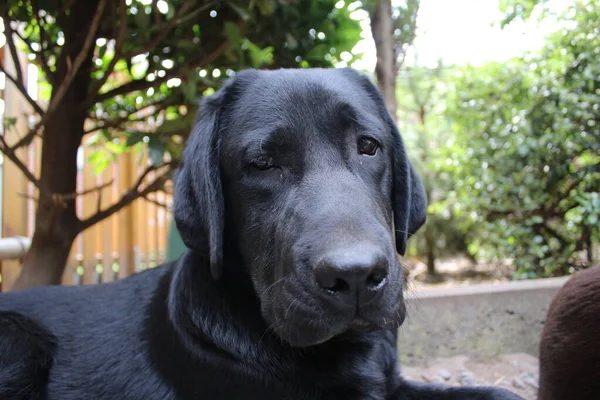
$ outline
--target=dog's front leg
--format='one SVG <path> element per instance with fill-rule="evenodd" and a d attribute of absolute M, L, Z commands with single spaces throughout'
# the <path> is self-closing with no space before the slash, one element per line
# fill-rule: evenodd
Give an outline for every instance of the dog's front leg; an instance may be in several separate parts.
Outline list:
<path fill-rule="evenodd" d="M 523 400 L 523 398 L 505 389 L 488 386 L 453 386 L 423 383 L 418 382 L 401 380 L 393 393 L 387 400 Z"/>

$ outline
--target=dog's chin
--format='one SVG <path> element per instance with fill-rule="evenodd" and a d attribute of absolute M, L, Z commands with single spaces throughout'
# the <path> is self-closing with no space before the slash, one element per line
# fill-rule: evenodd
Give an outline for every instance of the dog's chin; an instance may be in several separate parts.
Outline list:
<path fill-rule="evenodd" d="M 306 348 L 319 345 L 327 342 L 334 338 L 337 334 L 333 331 L 317 330 L 307 330 L 300 332 L 295 329 L 287 329 L 284 327 L 275 330 L 275 334 L 282 340 L 293 347 L 300 348 Z"/>
<path fill-rule="evenodd" d="M 278 323 L 271 323 L 271 330 L 279 339 L 293 347 L 303 348 L 320 345 L 348 333 L 353 334 L 362 334 L 380 330 L 395 329 L 402 325 L 404 318 L 404 305 L 402 304 L 397 312 L 393 316 L 383 317 L 379 316 L 372 319 L 364 317 L 350 317 L 341 319 L 335 318 L 325 318 L 321 319 L 322 323 L 316 324 L 314 320 L 303 318 L 299 316 L 294 316 Z"/>
<path fill-rule="evenodd" d="M 269 293 L 265 290 L 260 291 L 261 313 L 268 329 L 283 342 L 293 347 L 309 347 L 321 344 L 348 333 L 364 333 L 379 330 L 395 329 L 404 323 L 406 311 L 401 289 L 387 295 L 379 300 L 360 309 L 357 314 L 355 310 L 349 309 L 344 311 L 336 309 L 317 299 L 313 296 L 307 296 L 303 290 L 298 290 L 298 286 L 287 285 L 274 293 Z"/>
<path fill-rule="evenodd" d="M 317 323 L 317 321 L 305 318 L 299 315 L 289 316 L 284 320 L 279 319 L 280 323 L 274 321 L 269 324 L 273 333 L 283 342 L 288 344 L 293 347 L 304 348 L 318 345 L 324 343 L 341 334 L 348 329 L 348 324 L 341 321 L 333 321 Z M 270 318 L 266 318 L 268 324 Z"/>

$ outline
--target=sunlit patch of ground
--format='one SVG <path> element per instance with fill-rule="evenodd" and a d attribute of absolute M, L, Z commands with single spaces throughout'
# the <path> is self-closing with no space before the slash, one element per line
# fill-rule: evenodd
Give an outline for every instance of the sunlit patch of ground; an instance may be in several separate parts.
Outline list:
<path fill-rule="evenodd" d="M 444 287 L 462 286 L 477 283 L 501 282 L 510 280 L 512 270 L 508 264 L 474 264 L 465 257 L 440 260 L 436 261 L 436 275 L 432 276 L 427 273 L 426 265 L 422 262 L 417 260 L 407 264 L 409 288 Z"/>
<path fill-rule="evenodd" d="M 428 361 L 425 365 L 409 366 L 405 364 L 402 368 L 402 375 L 412 380 L 424 382 L 431 382 L 444 383 L 452 385 L 493 385 L 503 387 L 514 392 L 528 400 L 536 400 L 539 374 L 537 358 L 527 354 L 518 353 L 514 354 L 504 355 L 484 360 L 477 360 L 464 356 L 458 356 L 447 358 L 442 358 Z"/>

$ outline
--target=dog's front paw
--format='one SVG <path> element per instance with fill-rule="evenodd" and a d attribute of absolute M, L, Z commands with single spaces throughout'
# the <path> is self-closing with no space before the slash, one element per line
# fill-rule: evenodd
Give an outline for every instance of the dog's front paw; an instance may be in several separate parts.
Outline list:
<path fill-rule="evenodd" d="M 497 387 L 486 387 L 483 391 L 482 396 L 476 398 L 483 400 L 524 400 L 522 397 L 506 389 Z"/>
<path fill-rule="evenodd" d="M 524 400 L 522 397 L 506 389 L 493 386 L 452 386 L 418 382 L 412 381 L 405 381 L 398 389 L 395 396 L 390 397 L 395 400 L 415 400 L 419 399 L 440 400 Z"/>

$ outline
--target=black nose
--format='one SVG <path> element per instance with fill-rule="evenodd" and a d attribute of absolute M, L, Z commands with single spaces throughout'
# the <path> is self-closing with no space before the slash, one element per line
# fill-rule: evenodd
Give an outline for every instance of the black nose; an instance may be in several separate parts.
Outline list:
<path fill-rule="evenodd" d="M 334 297 L 345 306 L 357 307 L 357 300 L 361 306 L 374 299 L 386 285 L 389 271 L 388 262 L 383 252 L 359 246 L 354 249 L 337 251 L 331 253 L 322 258 L 315 268 L 315 275 L 318 286 L 328 295 Z"/>

